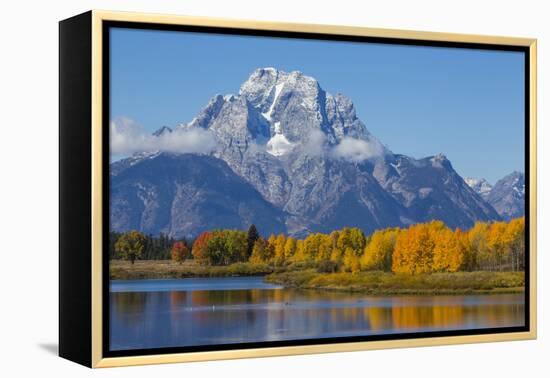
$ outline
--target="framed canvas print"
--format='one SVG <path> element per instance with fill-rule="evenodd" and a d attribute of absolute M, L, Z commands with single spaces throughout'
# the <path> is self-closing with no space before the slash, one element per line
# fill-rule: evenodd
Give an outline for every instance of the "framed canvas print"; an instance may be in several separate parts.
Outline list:
<path fill-rule="evenodd" d="M 526 39 L 304 24 L 292 24 L 93 11 L 60 22 L 60 356 L 90 367 L 98 367 L 525 339 L 536 338 L 536 40 Z"/>

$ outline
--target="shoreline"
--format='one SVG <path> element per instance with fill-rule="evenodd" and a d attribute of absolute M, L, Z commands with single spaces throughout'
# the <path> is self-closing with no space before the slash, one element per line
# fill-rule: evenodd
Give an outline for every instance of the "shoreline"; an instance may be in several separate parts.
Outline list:
<path fill-rule="evenodd" d="M 364 293 L 371 295 L 449 295 L 502 294 L 517 294 L 525 292 L 524 272 L 472 272 L 438 273 L 419 275 L 407 275 L 384 272 L 336 273 L 319 273 L 312 271 L 299 272 L 277 273 L 266 276 L 266 282 L 298 289 Z"/>
<path fill-rule="evenodd" d="M 199 265 L 192 261 L 188 261 L 183 264 L 175 264 L 168 260 L 139 260 L 133 265 L 126 261 L 112 260 L 109 273 L 109 280 L 173 279 L 237 277 L 264 277 L 264 282 L 280 285 L 286 288 L 360 293 L 376 296 L 399 295 L 476 295 L 499 294 L 519 294 L 525 292 L 524 279 L 524 272 L 491 272 L 485 271 L 446 273 L 436 273 L 419 275 L 397 274 L 389 272 L 372 271 L 353 273 L 320 273 L 313 269 L 305 267 L 299 269 L 277 268 L 263 264 L 240 263 L 227 266 L 207 266 Z"/>
<path fill-rule="evenodd" d="M 214 266 L 200 265 L 192 261 L 187 261 L 182 264 L 174 263 L 169 260 L 137 260 L 133 266 L 130 262 L 121 260 L 111 260 L 109 268 L 109 280 L 160 279 L 206 278 L 223 277 L 238 277 L 265 276 L 274 272 L 273 268 L 265 264 L 238 263 L 226 266 Z"/>

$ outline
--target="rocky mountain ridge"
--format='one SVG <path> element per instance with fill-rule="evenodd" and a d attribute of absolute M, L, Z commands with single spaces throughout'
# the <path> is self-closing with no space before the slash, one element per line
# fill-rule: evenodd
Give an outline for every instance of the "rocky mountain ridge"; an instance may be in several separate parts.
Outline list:
<path fill-rule="evenodd" d="M 154 132 L 159 135 L 172 132 L 201 129 L 210 133 L 216 142 L 216 149 L 205 155 L 193 154 L 193 160 L 215 159 L 224 163 L 246 186 L 277 211 L 286 233 L 299 236 L 318 231 L 327 232 L 346 226 L 361 227 L 366 232 L 389 226 L 404 226 L 417 222 L 440 219 L 452 227 L 469 228 L 474 222 L 501 219 L 496 211 L 457 174 L 449 160 L 442 154 L 421 159 L 395 154 L 374 137 L 358 117 L 352 100 L 340 94 L 333 95 L 325 91 L 315 79 L 297 71 L 288 73 L 271 68 L 262 68 L 254 71 L 242 85 L 238 95 L 215 95 L 191 122 L 182 124 L 172 130 L 166 127 Z M 164 186 L 176 187 L 182 180 L 181 176 L 158 164 L 154 165 L 167 181 L 152 183 L 151 161 L 168 159 L 167 153 L 154 152 L 141 156 L 134 156 L 111 165 L 111 179 L 113 190 L 111 194 L 111 227 L 117 231 L 150 223 L 149 232 L 165 232 L 175 236 L 193 236 L 194 227 L 185 227 L 170 217 L 158 217 L 157 213 L 170 211 L 173 217 L 180 219 L 185 214 L 196 216 L 200 211 L 189 213 L 188 208 L 201 209 L 192 195 L 182 202 L 174 191 L 165 190 Z M 136 197 L 139 186 L 154 185 L 158 192 L 169 193 L 163 203 L 152 194 L 142 191 L 141 203 L 155 203 L 150 206 L 134 205 L 141 210 L 129 217 L 124 215 L 132 210 L 124 202 L 124 196 Z M 168 165 L 178 172 L 189 170 L 189 164 L 200 164 L 188 159 L 175 159 L 181 166 Z M 233 212 L 235 218 L 225 222 L 229 228 L 245 221 L 239 212 Z M 225 188 L 218 185 L 211 194 L 216 198 L 223 195 Z M 129 168 L 133 173 L 134 181 L 122 179 Z M 260 214 L 255 213 L 245 220 L 253 223 Z M 219 174 L 229 175 L 224 169 L 217 169 Z M 186 222 L 195 223 L 193 216 Z M 200 202 L 206 207 L 207 199 Z"/>

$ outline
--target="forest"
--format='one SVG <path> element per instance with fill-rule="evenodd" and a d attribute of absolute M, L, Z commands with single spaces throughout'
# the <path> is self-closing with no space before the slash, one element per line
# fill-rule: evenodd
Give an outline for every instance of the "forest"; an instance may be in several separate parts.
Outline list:
<path fill-rule="evenodd" d="M 523 271 L 525 267 L 525 221 L 523 217 L 506 222 L 477 222 L 470 230 L 450 229 L 441 221 L 415 224 L 407 228 L 390 228 L 378 230 L 367 236 L 359 228 L 345 227 L 327 234 L 314 232 L 302 240 L 282 234 L 263 237 L 253 224 L 247 231 L 237 230 L 216 230 L 203 232 L 193 241 L 172 239 L 164 235 L 154 238 L 135 231 L 119 234 L 111 233 L 110 254 L 111 259 L 137 260 L 170 259 L 179 264 L 191 259 L 196 265 L 217 267 L 246 263 L 252 266 L 284 267 L 293 264 L 313 266 L 321 273 L 380 271 L 415 275 L 420 274 L 444 272 L 448 273 L 480 271 L 511 272 Z"/>

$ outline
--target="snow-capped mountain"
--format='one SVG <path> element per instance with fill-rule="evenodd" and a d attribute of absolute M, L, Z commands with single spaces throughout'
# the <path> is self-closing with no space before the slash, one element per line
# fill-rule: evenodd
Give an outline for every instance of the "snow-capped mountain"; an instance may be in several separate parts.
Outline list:
<path fill-rule="evenodd" d="M 126 166 L 111 178 L 111 229 L 116 230 L 138 229 L 146 233 L 156 234 L 162 232 L 179 237 L 184 236 L 195 236 L 205 230 L 212 230 L 218 228 L 232 228 L 243 229 L 254 223 L 266 233 L 276 233 L 285 232 L 284 213 L 263 199 L 261 195 L 245 181 L 234 173 L 222 160 L 209 156 L 190 154 L 159 153 L 142 159 L 139 163 Z"/>
<path fill-rule="evenodd" d="M 469 227 L 477 220 L 499 219 L 499 215 L 456 173 L 448 159 L 443 155 L 417 159 L 393 153 L 372 135 L 357 115 L 353 102 L 342 94 L 333 95 L 323 90 L 315 79 L 296 71 L 288 73 L 271 68 L 262 68 L 254 71 L 241 87 L 238 95 L 215 95 L 191 122 L 179 125 L 172 132 L 202 129 L 211 134 L 216 142 L 216 148 L 208 155 L 193 154 L 193 162 L 203 159 L 219 160 L 252 189 L 283 218 L 284 232 L 299 236 L 315 231 L 327 232 L 345 226 L 358 226 L 369 232 L 382 227 L 399 226 L 438 218 L 452 227 Z M 112 195 L 112 228 L 122 230 L 137 225 L 146 217 L 152 226 L 146 229 L 167 232 L 175 236 L 191 235 L 190 228 L 172 220 L 188 213 L 187 223 L 196 222 L 188 211 L 189 207 L 200 208 L 193 195 L 187 195 L 185 202 L 177 200 L 177 188 L 182 178 L 166 170 L 186 170 L 189 161 L 182 159 L 168 166 L 154 165 L 167 181 L 152 183 L 151 160 L 168 158 L 171 154 L 161 153 L 157 156 L 143 156 L 143 166 L 133 157 L 113 164 L 111 169 Z M 133 206 L 142 211 L 134 214 L 133 222 L 125 221 L 130 208 L 124 196 L 133 196 Z M 227 226 L 244 222 L 239 211 L 227 216 Z M 187 182 L 186 193 L 200 192 L 198 179 Z M 124 170 L 132 167 L 132 180 L 128 180 Z M 157 132 L 165 138 L 169 129 L 162 129 Z M 250 214 L 246 220 L 254 222 L 257 213 Z M 155 192 L 167 193 L 161 201 Z M 221 186 L 211 189 L 222 192 L 226 189 Z M 124 185 L 126 190 L 114 190 Z M 225 212 L 216 215 L 222 219 Z M 219 174 L 229 174 L 221 169 Z M 160 213 L 171 215 L 159 217 Z"/>
<path fill-rule="evenodd" d="M 523 216 L 525 212 L 525 177 L 523 173 L 519 172 L 513 172 L 496 182 L 493 188 L 487 197 L 487 201 L 495 208 L 502 218 L 507 219 Z"/>
<path fill-rule="evenodd" d="M 483 178 L 479 179 L 468 177 L 463 180 L 467 183 L 468 187 L 469 186 L 477 193 L 485 199 L 491 191 L 492 190 L 492 186 L 487 180 Z"/>
<path fill-rule="evenodd" d="M 152 135 L 156 137 L 158 137 L 166 133 L 167 134 L 168 134 L 172 133 L 172 129 L 166 126 L 162 126 L 162 127 L 155 131 Z"/>
<path fill-rule="evenodd" d="M 523 216 L 525 207 L 525 178 L 523 173 L 519 172 L 514 172 L 501 179 L 492 187 L 485 179 L 477 179 L 469 178 L 465 179 L 466 183 L 486 200 L 499 214 L 503 219 L 508 220 L 512 218 Z"/>

